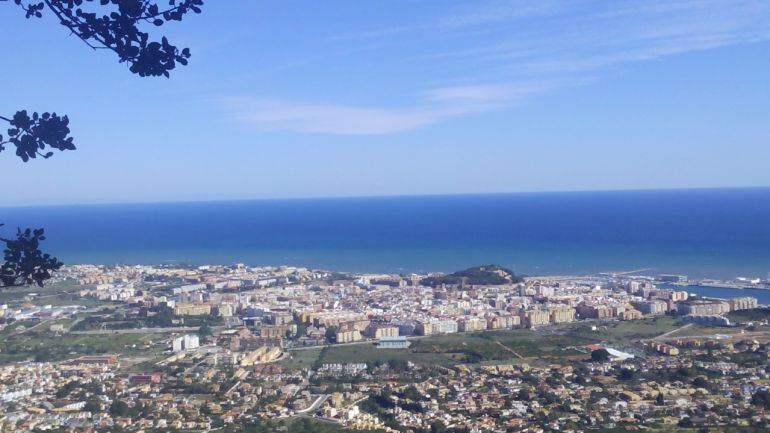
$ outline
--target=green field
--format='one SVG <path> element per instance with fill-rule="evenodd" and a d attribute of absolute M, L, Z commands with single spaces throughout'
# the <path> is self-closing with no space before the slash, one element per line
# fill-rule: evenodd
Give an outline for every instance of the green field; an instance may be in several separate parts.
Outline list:
<path fill-rule="evenodd" d="M 563 336 L 559 334 L 534 331 L 527 329 L 514 329 L 512 330 L 490 331 L 475 333 L 452 334 L 421 339 L 416 341 L 410 349 L 415 352 L 453 354 L 453 360 L 458 360 L 457 355 L 462 355 L 459 359 L 469 362 L 479 362 L 536 358 L 573 356 L 579 354 L 572 347 L 586 345 L 589 341 L 580 338 Z"/>
<path fill-rule="evenodd" d="M 325 352 L 320 362 L 325 363 L 359 362 L 376 363 L 384 363 L 392 360 L 397 361 L 410 361 L 417 364 L 428 365 L 450 365 L 454 363 L 460 362 L 460 357 L 455 357 L 450 354 L 418 353 L 411 349 L 378 349 L 372 344 L 358 344 L 360 345 L 337 346 L 331 346 Z"/>
<path fill-rule="evenodd" d="M 275 432 L 292 433 L 351 433 L 364 432 L 364 430 L 359 430 L 353 429 L 334 423 L 321 421 L 309 418 L 294 417 L 289 418 L 262 420 L 246 424 L 235 424 L 224 427 L 222 431 L 225 433 L 271 433 Z M 383 430 L 365 430 L 368 433 L 379 433 Z"/>
<path fill-rule="evenodd" d="M 625 345 L 639 340 L 653 338 L 676 329 L 684 325 L 678 317 L 666 316 L 657 317 L 631 321 L 597 322 L 581 322 L 565 326 L 564 336 L 576 338 L 595 343 L 621 344 Z M 592 330 L 592 326 L 596 326 L 597 330 Z"/>
<path fill-rule="evenodd" d="M 311 349 L 291 351 L 290 354 L 290 358 L 282 360 L 278 363 L 285 369 L 299 369 L 312 367 L 320 355 L 322 350 L 320 347 Z"/>
<path fill-rule="evenodd" d="M 109 304 L 109 302 L 87 299 L 79 299 L 78 292 L 91 286 L 78 285 L 74 280 L 66 280 L 54 283 L 47 283 L 44 287 L 32 286 L 18 287 L 8 288 L 0 291 L 0 304 L 18 304 L 28 302 L 34 305 L 76 305 L 93 306 Z M 29 295 L 35 295 L 30 301 L 26 299 Z"/>
<path fill-rule="evenodd" d="M 765 319 L 770 319 L 770 308 L 760 308 L 756 309 L 735 311 L 726 315 L 731 321 L 736 322 L 744 322 L 757 321 Z"/>
<path fill-rule="evenodd" d="M 585 322 L 568 324 L 536 330 L 520 329 L 451 334 L 412 339 L 411 348 L 395 350 L 378 349 L 371 344 L 332 346 L 322 353 L 314 351 L 312 355 L 306 354 L 309 358 L 321 356 L 320 362 L 386 362 L 390 360 L 403 360 L 425 365 L 441 365 L 445 366 L 463 363 L 494 363 L 543 362 L 554 363 L 567 362 L 587 356 L 583 346 L 596 343 L 614 344 L 624 346 L 637 341 L 655 337 L 683 326 L 678 317 L 661 316 L 637 321 L 611 322 Z"/>
<path fill-rule="evenodd" d="M 33 334 L 22 334 L 4 338 L 2 347 L 0 347 L 0 363 L 32 359 L 39 361 L 55 361 L 85 355 L 108 354 L 143 354 L 160 352 L 163 348 L 159 345 L 150 346 L 151 343 L 160 341 L 163 336 L 155 334 L 94 335 L 66 335 L 53 337 L 48 335 L 32 333 Z"/>
<path fill-rule="evenodd" d="M 513 330 L 490 331 L 471 333 L 461 333 L 419 338 L 410 340 L 412 344 L 409 349 L 378 349 L 372 344 L 361 344 L 328 347 L 324 352 L 316 352 L 311 356 L 321 356 L 320 363 L 335 362 L 357 362 L 380 363 L 391 361 L 410 361 L 416 364 L 448 366 L 466 363 L 531 362 L 537 360 L 546 360 L 550 362 L 585 356 L 584 352 L 577 351 L 574 347 L 589 344 L 592 340 L 550 332 L 533 331 L 528 329 L 515 329 Z"/>

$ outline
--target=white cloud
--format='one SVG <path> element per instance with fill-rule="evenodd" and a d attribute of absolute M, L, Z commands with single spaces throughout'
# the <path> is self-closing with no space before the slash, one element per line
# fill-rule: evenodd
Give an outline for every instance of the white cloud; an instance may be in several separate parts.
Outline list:
<path fill-rule="evenodd" d="M 528 87 L 522 86 L 517 89 L 517 86 L 494 85 L 470 85 L 468 86 L 444 87 L 429 90 L 425 92 L 426 98 L 430 100 L 437 101 L 497 101 L 506 100 L 519 95 L 533 91 L 536 87 Z"/>
<path fill-rule="evenodd" d="M 348 135 L 371 134 L 388 134 L 410 130 L 443 120 L 448 117 L 462 113 L 452 110 L 433 108 L 386 109 L 328 104 L 319 104 L 282 101 L 242 100 L 235 103 L 230 102 L 228 106 L 237 113 L 236 120 L 270 130 L 286 130 L 304 133 L 319 133 Z"/>
<path fill-rule="evenodd" d="M 603 2 L 586 0 L 564 1 L 548 1 L 494 0 L 446 10 L 432 19 L 333 38 L 330 43 L 348 47 L 360 43 L 382 49 L 384 45 L 393 49 L 408 48 L 409 55 L 389 60 L 402 68 L 424 68 L 426 64 L 439 63 L 434 76 L 420 77 L 425 82 L 451 82 L 453 85 L 436 85 L 412 96 L 414 102 L 401 106 L 353 106 L 342 104 L 299 101 L 228 100 L 227 107 L 237 120 L 263 128 L 309 133 L 346 134 L 386 134 L 408 131 L 462 116 L 506 108 L 522 103 L 527 98 L 563 85 L 572 85 L 595 78 L 605 68 L 694 51 L 770 40 L 770 0 L 634 0 Z M 380 43 L 371 44 L 373 38 Z"/>
<path fill-rule="evenodd" d="M 269 130 L 281 130 L 305 133 L 315 133 L 349 135 L 372 135 L 397 133 L 412 130 L 460 116 L 484 112 L 502 107 L 508 107 L 521 101 L 528 95 L 552 88 L 556 83 L 533 82 L 510 85 L 441 87 L 425 91 L 422 99 L 412 106 L 406 107 L 387 108 L 255 99 L 249 98 L 230 98 L 219 101 L 233 114 L 234 120 Z"/>

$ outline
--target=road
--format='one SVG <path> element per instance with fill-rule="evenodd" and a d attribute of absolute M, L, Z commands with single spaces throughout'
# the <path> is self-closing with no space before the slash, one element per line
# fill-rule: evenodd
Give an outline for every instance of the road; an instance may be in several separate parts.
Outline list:
<path fill-rule="evenodd" d="M 318 410 L 325 401 L 329 398 L 329 394 L 320 394 L 316 399 L 308 408 L 295 412 L 299 415 L 311 414 Z"/>
<path fill-rule="evenodd" d="M 694 323 L 688 323 L 678 328 L 660 335 L 651 339 L 651 340 L 656 341 L 662 340 L 665 339 L 671 335 L 688 328 L 694 325 L 692 324 Z"/>
<path fill-rule="evenodd" d="M 710 339 L 746 339 L 761 338 L 763 339 L 770 338 L 770 331 L 756 331 L 752 332 L 730 333 L 701 335 L 665 337 L 656 339 L 656 341 L 666 341 L 687 340 Z"/>
<path fill-rule="evenodd" d="M 71 331 L 70 334 L 79 335 L 107 335 L 130 334 L 146 334 L 188 332 L 198 331 L 200 327 L 194 326 L 190 326 L 186 327 L 165 327 L 143 328 L 108 330 Z"/>
<path fill-rule="evenodd" d="M 612 272 L 607 272 L 610 274 L 618 276 L 630 275 L 636 273 L 644 272 L 652 270 L 652 268 L 640 268 L 642 269 L 638 269 L 626 271 Z"/>
<path fill-rule="evenodd" d="M 14 331 L 14 332 L 9 335 L 20 335 L 25 333 L 36 329 L 40 327 L 55 321 L 56 319 L 51 318 L 40 321 L 39 323 L 38 323 L 30 327 L 26 327 L 23 329 Z"/>

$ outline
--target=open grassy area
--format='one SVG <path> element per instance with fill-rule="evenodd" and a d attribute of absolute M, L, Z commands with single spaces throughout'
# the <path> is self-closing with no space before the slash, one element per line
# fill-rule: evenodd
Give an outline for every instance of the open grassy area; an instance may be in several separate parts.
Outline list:
<path fill-rule="evenodd" d="M 0 362 L 10 362 L 28 359 L 34 359 L 40 361 L 48 361 L 59 360 L 82 355 L 90 355 L 112 353 L 125 354 L 154 353 L 162 351 L 161 345 L 150 345 L 164 337 L 156 334 L 89 335 L 66 335 L 53 337 L 49 335 L 32 333 L 17 335 L 5 338 L 0 349 Z"/>
<path fill-rule="evenodd" d="M 411 349 L 378 349 L 372 344 L 362 344 L 358 345 L 338 346 L 331 346 L 322 354 L 321 363 L 366 362 L 376 363 L 379 362 L 384 363 L 392 360 L 405 361 L 410 361 L 417 364 L 430 365 L 450 365 L 459 361 L 459 359 L 454 360 L 452 356 L 445 356 L 444 354 L 422 353 L 417 353 Z"/>
<path fill-rule="evenodd" d="M 586 355 L 573 347 L 588 344 L 590 340 L 548 332 L 534 331 L 527 329 L 508 330 L 450 334 L 413 339 L 411 347 L 407 349 L 377 349 L 373 344 L 365 344 L 341 346 L 332 346 L 315 356 L 321 356 L 320 362 L 386 362 L 391 360 L 408 361 L 418 364 L 448 366 L 463 363 L 485 363 L 505 361 L 515 362 L 524 361 L 531 362 L 539 359 L 548 361 L 572 359 Z"/>
<path fill-rule="evenodd" d="M 709 335 L 722 334 L 720 335 L 736 334 L 741 332 L 743 328 L 739 327 L 717 327 L 694 324 L 692 326 L 679 330 L 670 335 L 670 337 L 692 337 Z"/>
<path fill-rule="evenodd" d="M 28 302 L 26 298 L 31 295 L 35 296 L 29 302 L 35 305 L 83 305 L 88 306 L 88 300 L 83 301 L 87 303 L 79 302 L 74 302 L 77 292 L 90 286 L 79 285 L 75 280 L 65 280 L 54 283 L 48 283 L 42 287 L 34 286 L 18 287 L 8 288 L 0 291 L 0 304 L 16 304 Z M 91 302 L 101 305 L 100 301 L 95 300 Z"/>
<path fill-rule="evenodd" d="M 299 350 L 289 352 L 290 357 L 280 361 L 279 364 L 282 368 L 290 370 L 293 369 L 299 369 L 312 367 L 320 355 L 323 348 L 311 348 L 313 349 Z"/>
<path fill-rule="evenodd" d="M 659 316 L 657 317 L 631 321 L 595 322 L 580 322 L 565 326 L 564 336 L 594 343 L 621 344 L 626 345 L 635 341 L 652 338 L 674 330 L 684 325 L 679 317 Z M 594 325 L 597 329 L 593 330 Z"/>
<path fill-rule="evenodd" d="M 42 306 L 50 305 L 55 307 L 58 306 L 72 306 L 76 305 L 88 308 L 95 307 L 107 307 L 116 306 L 116 303 L 109 301 L 104 301 L 92 298 L 82 298 L 76 295 L 63 293 L 52 296 L 39 297 L 31 300 L 29 303 L 33 305 Z"/>
<path fill-rule="evenodd" d="M 587 344 L 589 341 L 580 338 L 563 336 L 563 335 L 525 329 L 506 330 L 471 333 L 453 334 L 426 338 L 416 341 L 411 350 L 415 352 L 428 353 L 462 354 L 466 362 L 478 362 L 498 360 L 572 356 L 579 354 L 572 347 Z"/>
<path fill-rule="evenodd" d="M 727 314 L 727 317 L 733 322 L 749 322 L 762 320 L 766 319 L 770 319 L 770 308 L 760 308 L 756 309 L 735 311 Z"/>
<path fill-rule="evenodd" d="M 383 353 L 371 346 L 366 345 L 335 347 L 328 349 L 323 361 L 348 362 L 359 359 L 363 361 L 383 360 L 388 357 L 408 360 L 414 362 L 441 365 L 449 365 L 461 363 L 514 363 L 525 362 L 556 363 L 569 362 L 584 358 L 587 354 L 581 350 L 584 345 L 595 343 L 604 343 L 624 346 L 634 341 L 655 337 L 683 326 L 681 321 L 674 317 L 662 316 L 638 321 L 618 322 L 585 322 L 561 325 L 537 330 L 519 329 L 450 334 L 412 340 L 412 347 L 404 350 L 388 350 Z"/>
<path fill-rule="evenodd" d="M 261 420 L 251 423 L 238 426 L 232 431 L 237 431 L 247 433 L 271 433 L 275 432 L 294 433 L 352 433 L 363 432 L 363 430 L 358 430 L 333 423 L 321 421 L 309 418 L 296 417 L 288 418 Z M 364 430 L 369 433 L 379 433 L 383 430 Z"/>
<path fill-rule="evenodd" d="M 158 370 L 157 362 L 163 359 L 165 356 L 155 356 L 153 357 L 147 357 L 148 359 L 137 362 L 133 359 L 128 359 L 126 363 L 125 358 L 121 364 L 121 370 L 131 373 L 150 373 L 154 372 Z M 144 359 L 146 357 L 141 357 Z"/>

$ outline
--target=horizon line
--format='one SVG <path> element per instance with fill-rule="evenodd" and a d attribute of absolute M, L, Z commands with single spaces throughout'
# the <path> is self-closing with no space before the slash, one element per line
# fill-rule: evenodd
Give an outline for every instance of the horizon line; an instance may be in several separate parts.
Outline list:
<path fill-rule="evenodd" d="M 195 204 L 221 203 L 260 202 L 295 201 L 375 199 L 402 198 L 430 198 L 480 196 L 533 195 L 603 193 L 616 193 L 663 192 L 708 191 L 747 190 L 755 190 L 770 189 L 770 186 L 727 186 L 723 187 L 687 187 L 653 188 L 586 189 L 563 190 L 523 191 L 493 192 L 442 193 L 408 194 L 358 195 L 343 196 L 333 195 L 328 196 L 288 197 L 239 198 L 188 200 L 127 201 L 123 202 L 91 202 L 36 204 L 0 205 L 0 209 L 45 208 L 77 207 L 133 205 Z"/>

